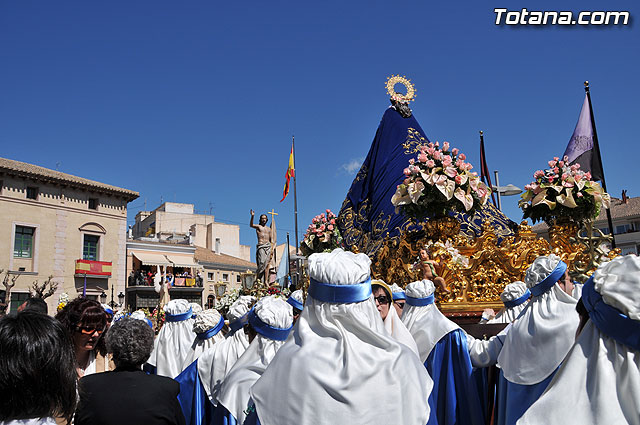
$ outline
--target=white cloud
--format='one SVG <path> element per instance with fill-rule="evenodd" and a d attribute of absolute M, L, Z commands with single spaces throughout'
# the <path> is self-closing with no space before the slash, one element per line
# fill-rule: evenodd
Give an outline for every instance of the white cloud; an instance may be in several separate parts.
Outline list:
<path fill-rule="evenodd" d="M 357 173 L 361 166 L 364 160 L 364 158 L 357 158 L 353 159 L 347 163 L 341 165 L 339 169 L 341 171 L 346 173 L 350 175 Z"/>

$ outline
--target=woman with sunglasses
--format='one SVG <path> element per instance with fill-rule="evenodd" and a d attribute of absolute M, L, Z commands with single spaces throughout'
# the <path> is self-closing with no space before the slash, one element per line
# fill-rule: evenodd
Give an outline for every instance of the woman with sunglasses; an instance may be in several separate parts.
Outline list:
<path fill-rule="evenodd" d="M 79 297 L 68 303 L 61 311 L 57 313 L 56 317 L 68 331 L 71 336 L 76 359 L 76 368 L 79 377 L 113 369 L 106 356 L 106 350 L 103 335 L 107 328 L 107 314 L 101 305 L 96 301 L 86 298 Z"/>
<path fill-rule="evenodd" d="M 385 328 L 394 339 L 410 348 L 418 357 L 419 355 L 417 344 L 409 331 L 401 320 L 395 308 L 392 308 L 393 296 L 393 291 L 384 281 L 376 279 L 371 281 L 372 291 L 376 306 L 383 320 Z"/>

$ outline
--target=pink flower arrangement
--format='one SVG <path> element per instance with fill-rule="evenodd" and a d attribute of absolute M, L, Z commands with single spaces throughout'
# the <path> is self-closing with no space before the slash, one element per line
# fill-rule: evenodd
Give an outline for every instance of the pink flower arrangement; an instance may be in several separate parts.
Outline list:
<path fill-rule="evenodd" d="M 543 220 L 550 224 L 562 216 L 577 222 L 598 217 L 603 204 L 608 209 L 610 202 L 610 197 L 602 188 L 599 183 L 592 181 L 590 172 L 581 172 L 579 164 L 570 165 L 566 155 L 562 160 L 557 157 L 548 162 L 549 169 L 535 171 L 533 175 L 535 181 L 525 186 L 525 191 L 522 195 L 519 205 L 523 211 L 523 218 L 531 218 L 534 223 L 539 220 Z"/>
<path fill-rule="evenodd" d="M 330 251 L 341 246 L 342 238 L 336 224 L 337 217 L 331 210 L 327 209 L 326 212 L 314 217 L 305 234 L 301 245 L 301 249 L 304 255 L 309 255 L 313 253 L 320 252 Z"/>
<path fill-rule="evenodd" d="M 405 178 L 402 184 L 398 185 L 396 191 L 391 200 L 397 212 L 401 210 L 407 215 L 419 219 L 426 217 L 441 216 L 446 215 L 448 211 L 460 211 L 471 214 L 478 208 L 486 203 L 491 192 L 487 186 L 481 182 L 476 173 L 470 172 L 472 165 L 466 162 L 466 156 L 456 148 L 450 149 L 450 143 L 444 142 L 440 148 L 439 142 L 420 145 L 417 160 L 412 158 L 404 172 Z"/>

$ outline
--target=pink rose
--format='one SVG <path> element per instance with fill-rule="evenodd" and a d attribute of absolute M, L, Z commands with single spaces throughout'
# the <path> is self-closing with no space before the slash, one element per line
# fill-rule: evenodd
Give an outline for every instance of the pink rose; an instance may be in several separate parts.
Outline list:
<path fill-rule="evenodd" d="M 446 167 L 451 165 L 452 163 L 452 157 L 449 155 L 443 155 L 443 160 L 442 158 L 443 166 L 445 166 Z"/>
<path fill-rule="evenodd" d="M 331 213 L 330 209 L 326 209 L 326 213 L 329 214 Z"/>
<path fill-rule="evenodd" d="M 563 161 L 559 161 L 558 164 L 558 166 L 562 168 L 565 165 Z"/>
<path fill-rule="evenodd" d="M 318 219 L 317 221 L 317 218 L 313 218 L 312 221 L 312 223 L 317 223 Z"/>
<path fill-rule="evenodd" d="M 331 219 L 330 223 L 333 225 L 335 225 L 335 219 Z"/>
<path fill-rule="evenodd" d="M 412 165 L 415 163 L 415 159 L 411 158 L 409 161 L 409 164 Z"/>
<path fill-rule="evenodd" d="M 465 167 L 466 171 L 468 171 L 472 169 L 473 169 L 473 167 L 471 163 L 465 163 Z M 473 173 L 476 174 L 477 176 L 477 173 Z"/>
<path fill-rule="evenodd" d="M 411 174 L 411 170 L 409 168 L 405 168 L 403 171 L 404 175 L 406 176 L 410 176 Z"/>
<path fill-rule="evenodd" d="M 431 142 L 429 142 L 428 145 L 428 147 L 433 148 L 434 146 L 435 145 Z"/>
<path fill-rule="evenodd" d="M 327 228 L 329 231 L 333 231 L 334 230 L 334 226 L 331 224 L 330 223 L 327 227 Z"/>
<path fill-rule="evenodd" d="M 411 180 L 409 178 L 405 178 L 403 182 L 403 184 L 407 185 L 409 184 Z"/>
<path fill-rule="evenodd" d="M 585 174 L 585 178 L 588 180 L 591 180 L 592 177 L 590 172 L 586 172 Z"/>
<path fill-rule="evenodd" d="M 318 230 L 321 232 L 325 230 L 325 226 L 324 224 L 320 226 Z"/>
<path fill-rule="evenodd" d="M 456 184 L 460 185 L 462 182 L 462 177 L 460 175 L 456 175 L 455 178 L 455 180 Z"/>
<path fill-rule="evenodd" d="M 582 198 L 580 197 L 584 197 L 583 196 L 582 192 L 578 192 L 577 195 L 577 197 Z"/>
<path fill-rule="evenodd" d="M 534 174 L 534 178 L 539 178 L 543 176 L 544 176 L 544 171 L 540 170 L 537 170 Z"/>
<path fill-rule="evenodd" d="M 422 154 L 419 154 L 418 158 L 419 162 L 424 163 L 427 161 L 427 157 L 424 153 L 420 153 Z"/>
<path fill-rule="evenodd" d="M 325 214 L 323 213 L 319 216 L 322 218 L 326 217 L 325 216 Z"/>
<path fill-rule="evenodd" d="M 554 173 L 557 174 L 558 174 L 560 170 L 559 169 L 558 167 L 554 167 L 553 170 Z"/>
<path fill-rule="evenodd" d="M 554 157 L 553 160 L 557 162 L 558 160 L 559 162 L 559 158 L 558 157 Z"/>
<path fill-rule="evenodd" d="M 466 160 L 466 155 L 462 153 L 458 156 L 460 158 L 458 159 L 464 160 L 462 161 Z"/>
<path fill-rule="evenodd" d="M 444 142 L 442 147 L 443 151 L 447 151 L 449 150 L 449 146 L 450 146 L 448 142 L 444 141 L 446 142 Z"/>
<path fill-rule="evenodd" d="M 556 161 L 550 160 L 552 161 L 548 161 L 548 162 L 549 167 L 553 167 L 551 168 L 555 167 L 556 163 Z"/>
<path fill-rule="evenodd" d="M 435 143 L 436 148 L 437 147 L 439 147 L 439 143 L 437 140 Z"/>
<path fill-rule="evenodd" d="M 431 168 L 435 167 L 435 162 L 432 160 L 426 160 L 428 161 L 424 164 L 429 168 Z"/>
<path fill-rule="evenodd" d="M 442 151 L 434 151 L 436 152 L 432 155 L 434 159 L 438 160 L 442 160 L 442 156 L 443 156 L 441 152 Z"/>
<path fill-rule="evenodd" d="M 458 155 L 459 151 L 459 149 L 457 148 L 453 148 L 452 150 L 452 154 L 454 155 Z"/>
<path fill-rule="evenodd" d="M 434 155 L 435 151 L 436 151 L 434 147 L 432 146 L 431 146 L 426 150 L 429 155 Z"/>

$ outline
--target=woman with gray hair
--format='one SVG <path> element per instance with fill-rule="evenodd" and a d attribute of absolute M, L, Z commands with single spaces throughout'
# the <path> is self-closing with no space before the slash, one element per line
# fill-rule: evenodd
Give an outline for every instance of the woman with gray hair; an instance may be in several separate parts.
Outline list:
<path fill-rule="evenodd" d="M 160 376 L 148 375 L 142 371 L 141 365 L 148 359 L 153 348 L 154 332 L 143 320 L 126 318 L 113 323 L 106 336 L 107 351 L 112 353 L 116 367 L 114 371 L 87 376 L 80 380 L 80 399 L 75 419 L 75 425 L 90 424 L 99 425 L 116 424 L 120 425 L 148 423 L 159 424 L 184 424 L 184 418 L 177 400 L 179 385 L 172 379 Z"/>

